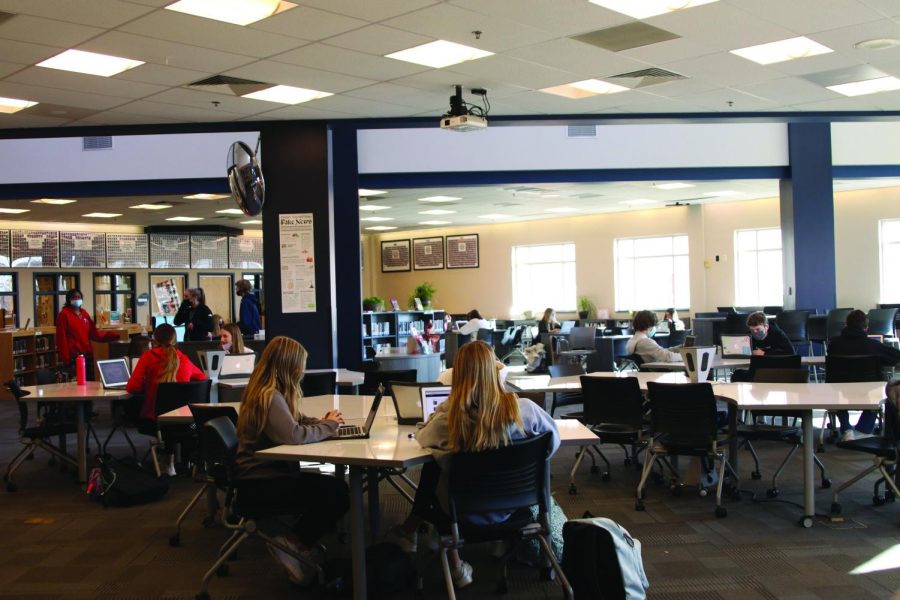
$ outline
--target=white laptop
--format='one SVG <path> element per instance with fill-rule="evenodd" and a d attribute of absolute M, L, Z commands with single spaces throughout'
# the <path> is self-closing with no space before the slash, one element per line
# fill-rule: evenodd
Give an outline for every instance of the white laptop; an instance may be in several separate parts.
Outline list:
<path fill-rule="evenodd" d="M 230 379 L 249 378 L 252 374 L 255 365 L 256 353 L 248 353 L 246 354 L 227 354 L 222 357 L 222 363 L 218 378 L 220 379 Z"/>
<path fill-rule="evenodd" d="M 449 397 L 451 390 L 451 386 L 434 386 L 432 387 L 422 387 L 420 391 L 421 396 L 422 414 L 422 422 L 427 422 L 431 415 L 434 413 L 435 409 Z"/>
<path fill-rule="evenodd" d="M 391 382 L 391 393 L 399 425 L 415 425 L 421 422 L 423 417 L 421 390 L 424 387 L 437 387 L 442 385 L 438 383 Z"/>
<path fill-rule="evenodd" d="M 124 389 L 130 377 L 130 372 L 128 364 L 128 359 L 122 358 L 96 361 L 103 386 L 106 389 Z"/>
<path fill-rule="evenodd" d="M 565 334 L 569 334 L 576 323 L 575 321 L 563 321 L 560 328 L 560 333 Z"/>
<path fill-rule="evenodd" d="M 721 336 L 722 346 L 722 358 L 745 358 L 751 356 L 752 352 L 751 340 L 749 335 L 728 335 L 724 334 Z"/>

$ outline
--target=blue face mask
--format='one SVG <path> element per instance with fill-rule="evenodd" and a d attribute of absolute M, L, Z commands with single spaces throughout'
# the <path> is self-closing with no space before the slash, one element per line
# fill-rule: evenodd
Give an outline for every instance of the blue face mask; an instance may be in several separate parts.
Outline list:
<path fill-rule="evenodd" d="M 72 307 L 77 308 L 81 308 L 83 303 L 83 299 L 75 299 L 77 300 L 72 300 L 71 303 Z"/>
<path fill-rule="evenodd" d="M 655 336 L 656 332 L 657 332 L 657 328 L 655 326 L 651 328 L 648 333 L 648 336 L 651 337 Z"/>
<path fill-rule="evenodd" d="M 767 330 L 762 330 L 760 331 L 751 331 L 751 334 L 753 338 L 757 341 L 762 341 L 766 338 L 767 334 Z"/>

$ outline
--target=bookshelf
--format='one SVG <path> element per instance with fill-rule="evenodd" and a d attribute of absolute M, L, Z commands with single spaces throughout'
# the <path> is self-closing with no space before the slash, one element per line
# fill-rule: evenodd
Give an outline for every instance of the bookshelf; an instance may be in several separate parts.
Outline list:
<path fill-rule="evenodd" d="M 432 321 L 433 328 L 431 334 L 439 337 L 438 346 L 438 351 L 443 353 L 445 344 L 444 320 L 447 313 L 443 310 L 426 310 L 422 311 L 402 311 L 364 312 L 362 316 L 362 334 L 364 353 L 373 354 L 377 346 L 388 344 L 392 347 L 405 347 L 412 328 L 420 333 L 424 333 L 425 322 Z"/>
<path fill-rule="evenodd" d="M 40 327 L 35 329 L 23 330 L 0 330 L 0 382 L 15 380 L 20 386 L 36 385 L 36 371 L 43 368 L 56 369 L 58 362 L 58 358 L 56 346 L 56 332 L 55 327 Z M 7 400 L 13 400 L 12 395 L 4 388 L 0 388 L 0 398 Z"/>

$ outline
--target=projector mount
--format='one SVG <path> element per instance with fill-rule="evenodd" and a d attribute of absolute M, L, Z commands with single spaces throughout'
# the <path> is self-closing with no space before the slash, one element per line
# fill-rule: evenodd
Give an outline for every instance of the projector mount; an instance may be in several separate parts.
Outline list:
<path fill-rule="evenodd" d="M 490 104 L 487 95 L 487 90 L 482 88 L 474 88 L 470 90 L 471 94 L 482 96 L 483 105 L 481 106 L 466 103 L 463 99 L 461 85 L 455 85 L 455 95 L 450 97 L 450 110 L 442 116 L 447 117 L 455 117 L 471 115 L 483 118 L 487 118 L 490 108 Z"/>

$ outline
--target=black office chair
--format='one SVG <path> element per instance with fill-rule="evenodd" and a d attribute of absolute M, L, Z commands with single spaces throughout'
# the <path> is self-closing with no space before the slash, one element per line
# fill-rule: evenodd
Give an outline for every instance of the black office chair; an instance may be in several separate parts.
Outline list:
<path fill-rule="evenodd" d="M 721 334 L 728 335 L 748 335 L 747 314 L 737 312 L 726 314 L 725 321 L 722 325 Z M 718 340 L 718 345 L 721 345 L 721 339 Z"/>
<path fill-rule="evenodd" d="M 759 457 L 752 443 L 763 441 L 771 441 L 789 444 L 791 448 L 772 476 L 772 487 L 765 492 L 770 499 L 779 496 L 777 481 L 785 467 L 802 443 L 802 429 L 794 425 L 786 426 L 787 419 L 803 418 L 801 412 L 777 412 L 753 411 L 744 424 L 738 426 L 737 434 L 741 441 L 741 445 L 749 450 L 756 466 L 750 477 L 755 480 L 761 479 Z M 756 368 L 752 382 L 763 383 L 808 383 L 809 374 L 807 370 L 799 367 L 799 355 L 795 355 L 797 367 Z M 821 461 L 814 456 L 815 462 L 820 471 L 822 489 L 831 487 L 831 480 L 827 478 L 825 468 Z M 766 423 L 766 419 L 777 419 L 784 419 L 781 426 Z M 790 357 L 757 357 L 761 358 L 792 358 Z"/>
<path fill-rule="evenodd" d="M 28 428 L 28 404 L 22 399 L 29 395 L 13 380 L 3 383 L 6 388 L 16 401 L 19 411 L 19 438 L 24 447 L 9 463 L 3 478 L 8 492 L 15 492 L 19 488 L 13 480 L 13 475 L 22 463 L 31 456 L 35 450 L 40 449 L 49 453 L 52 459 L 58 459 L 77 468 L 77 461 L 67 454 L 65 450 L 65 439 L 68 434 L 76 434 L 76 425 L 72 422 L 49 420 Z M 59 447 L 50 444 L 47 440 L 56 436 L 60 441 Z"/>
<path fill-rule="evenodd" d="M 476 340 L 483 341 L 493 348 L 494 346 L 493 342 L 493 338 L 494 330 L 486 328 L 481 328 L 477 331 Z"/>
<path fill-rule="evenodd" d="M 880 358 L 876 356 L 863 355 L 849 356 L 843 356 L 827 354 L 825 365 L 826 383 L 863 382 L 884 381 L 884 376 Z M 836 423 L 836 411 L 826 411 L 823 418 L 817 451 L 824 452 L 825 431 L 829 426 L 832 431 L 832 437 L 836 437 L 838 430 Z"/>
<path fill-rule="evenodd" d="M 503 558 L 503 570 L 497 588 L 498 592 L 505 593 L 507 589 L 506 563 L 522 543 L 537 539 L 546 560 L 555 572 L 568 598 L 574 598 L 571 587 L 551 548 L 547 537 L 550 533 L 550 469 L 549 458 L 550 434 L 546 433 L 500 448 L 478 452 L 453 454 L 447 471 L 449 527 L 441 526 L 440 556 L 449 599 L 456 600 L 447 554 L 449 549 L 460 549 L 466 544 L 490 542 L 501 540 L 509 542 L 513 547 Z M 512 514 L 507 520 L 498 524 L 477 525 L 460 518 L 463 515 L 507 511 Z M 545 566 L 542 570 L 542 579 L 549 580 L 552 576 L 551 567 Z M 538 521 L 533 520 L 531 508 L 538 505 Z"/>
<path fill-rule="evenodd" d="M 322 395 L 331 395 L 336 393 L 336 382 L 337 374 L 334 370 L 329 372 L 313 373 L 305 373 L 301 383 L 301 388 L 303 396 L 308 397 Z"/>
<path fill-rule="evenodd" d="M 211 385 L 211 380 L 207 379 L 200 381 L 178 382 L 166 382 L 158 384 L 155 407 L 155 417 L 190 404 L 209 404 Z M 138 431 L 143 434 L 151 436 L 149 452 L 154 465 L 154 469 L 157 477 L 161 475 L 156 449 L 165 441 L 172 445 L 181 443 L 188 444 L 193 443 L 194 433 L 193 427 L 180 425 L 176 426 L 160 426 L 157 421 L 148 422 L 143 419 L 139 424 Z"/>
<path fill-rule="evenodd" d="M 362 395 L 375 395 L 379 386 L 383 386 L 386 394 L 391 394 L 390 381 L 417 382 L 417 371 L 414 369 L 407 370 L 384 370 L 366 371 L 364 374 L 364 380 L 360 387 L 359 393 Z"/>
<path fill-rule="evenodd" d="M 641 370 L 644 360 L 638 353 L 633 353 L 626 356 L 617 356 L 615 360 L 617 367 L 617 371 L 636 370 Z"/>
<path fill-rule="evenodd" d="M 728 514 L 721 500 L 726 468 L 734 479 L 732 494 L 739 489 L 739 477 L 727 460 L 721 446 L 729 441 L 728 434 L 720 434 L 718 429 L 716 398 L 709 383 L 684 384 L 669 384 L 648 382 L 652 437 L 648 444 L 641 478 L 636 491 L 635 510 L 644 511 L 644 487 L 657 459 L 661 460 L 675 476 L 672 482 L 673 490 L 680 490 L 681 486 L 678 474 L 667 460 L 668 456 L 682 455 L 703 457 L 712 462 L 718 461 L 715 516 L 724 517 Z M 706 490 L 701 487 L 701 496 Z"/>
<path fill-rule="evenodd" d="M 900 392 L 897 385 L 887 385 L 887 397 L 882 404 L 884 428 L 882 436 L 846 441 L 838 441 L 837 448 L 869 454 L 875 458 L 873 464 L 851 479 L 834 490 L 831 512 L 833 516 L 841 515 L 842 510 L 838 496 L 842 491 L 877 469 L 882 477 L 874 484 L 873 502 L 875 506 L 883 505 L 886 501 L 896 499 L 900 494 L 897 483 L 897 465 L 900 460 Z M 885 496 L 880 495 L 879 488 L 883 481 L 887 487 Z"/>
<path fill-rule="evenodd" d="M 763 306 L 763 312 L 767 315 L 772 315 L 777 316 L 783 312 L 783 306 Z"/>
<path fill-rule="evenodd" d="M 189 408 L 193 417 L 196 430 L 199 434 L 199 441 L 196 458 L 194 462 L 194 477 L 202 486 L 179 515 L 176 521 L 175 532 L 169 539 L 170 546 L 179 546 L 181 542 L 180 537 L 180 529 L 184 520 L 203 495 L 207 493 L 208 503 L 208 512 L 202 523 L 207 528 L 214 523 L 218 505 L 215 490 L 227 491 L 229 479 L 224 458 L 211 450 L 218 446 L 203 439 L 211 433 L 203 427 L 207 422 L 219 417 L 226 417 L 236 426 L 238 416 L 236 410 L 230 406 L 190 404 Z"/>
<path fill-rule="evenodd" d="M 670 329 L 667 345 L 668 348 L 672 348 L 678 346 L 682 346 L 684 343 L 686 335 L 690 334 L 690 330 L 674 330 Z"/>
<path fill-rule="evenodd" d="M 645 448 L 645 436 L 649 436 L 649 426 L 644 421 L 644 399 L 638 379 L 634 377 L 594 377 L 585 375 L 580 378 L 584 410 L 579 412 L 565 414 L 562 418 L 576 418 L 590 428 L 599 438 L 598 443 L 592 446 L 584 446 L 580 448 L 570 474 L 570 494 L 577 494 L 577 487 L 573 478 L 586 453 L 592 460 L 591 473 L 599 472 L 595 462 L 594 453 L 604 461 L 606 469 L 601 476 L 603 481 L 610 481 L 610 463 L 597 445 L 604 444 L 614 444 L 620 446 L 625 453 L 624 465 L 628 466 L 638 461 L 637 454 Z M 631 447 L 630 454 L 627 446 Z"/>
<path fill-rule="evenodd" d="M 793 355 L 751 355 L 747 381 L 755 381 L 754 376 L 757 371 L 761 369 L 801 369 L 802 365 L 802 360 L 800 355 L 795 354 Z M 807 379 L 809 374 L 807 370 Z"/>
<path fill-rule="evenodd" d="M 292 556 L 317 572 L 320 584 L 325 579 L 320 567 L 264 532 L 258 527 L 258 522 L 291 513 L 291 508 L 279 504 L 279 481 L 275 479 L 263 479 L 240 482 L 235 479 L 235 456 L 238 444 L 236 429 L 229 417 L 220 416 L 205 423 L 202 438 L 205 446 L 203 452 L 205 456 L 223 466 L 223 471 L 226 475 L 229 492 L 225 498 L 233 517 L 238 519 L 238 524 L 234 526 L 226 525 L 235 531 L 221 548 L 218 559 L 204 575 L 196 598 L 209 600 L 210 596 L 208 591 L 209 583 L 214 575 L 226 576 L 229 570 L 227 562 L 245 540 L 252 536 L 257 536 L 265 542 Z"/>
<path fill-rule="evenodd" d="M 785 333 L 793 345 L 807 346 L 807 351 L 811 356 L 812 350 L 808 334 L 808 330 L 809 312 L 800 310 L 787 310 L 779 314 L 777 320 L 777 324 Z"/>
<path fill-rule="evenodd" d="M 718 306 L 717 311 L 726 315 L 730 314 L 734 314 L 737 310 L 732 306 Z"/>
<path fill-rule="evenodd" d="M 868 334 L 873 335 L 879 335 L 883 336 L 885 342 L 892 341 L 896 341 L 896 337 L 894 323 L 897 312 L 897 308 L 884 308 L 882 309 L 870 309 L 867 314 L 868 320 Z"/>
<path fill-rule="evenodd" d="M 582 394 L 579 392 L 552 392 L 551 408 L 549 413 L 552 418 L 557 407 L 567 406 L 582 403 Z M 585 374 L 585 369 L 580 363 L 563 363 L 549 366 L 549 370 L 551 378 L 557 378 Z"/>

